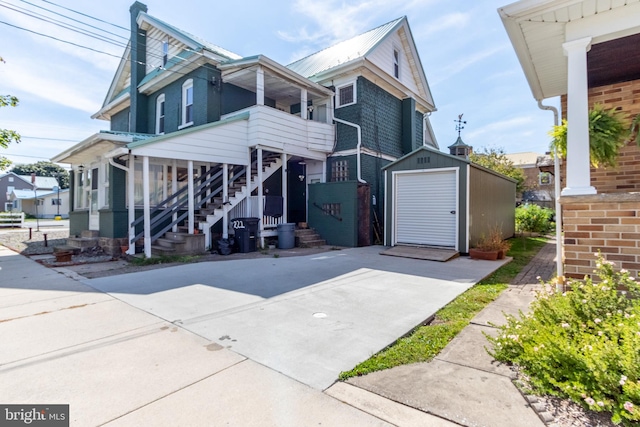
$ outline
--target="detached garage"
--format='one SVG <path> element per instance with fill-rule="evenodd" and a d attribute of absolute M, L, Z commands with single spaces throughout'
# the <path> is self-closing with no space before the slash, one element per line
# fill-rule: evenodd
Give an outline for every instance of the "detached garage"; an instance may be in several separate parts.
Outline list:
<path fill-rule="evenodd" d="M 500 227 L 505 238 L 512 237 L 515 232 L 515 180 L 474 164 L 463 157 L 452 156 L 426 147 L 421 147 L 383 168 L 385 184 L 385 246 L 407 245 L 449 248 L 464 253 L 494 226 Z"/>

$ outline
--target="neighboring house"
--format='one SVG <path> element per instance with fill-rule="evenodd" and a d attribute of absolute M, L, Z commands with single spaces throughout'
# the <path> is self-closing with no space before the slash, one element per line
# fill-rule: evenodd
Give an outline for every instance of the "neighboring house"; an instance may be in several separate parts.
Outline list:
<path fill-rule="evenodd" d="M 638 164 L 640 150 L 633 142 L 623 147 L 615 169 L 591 169 L 589 159 L 588 109 L 596 103 L 601 103 L 607 108 L 617 108 L 632 117 L 640 113 L 640 0 L 615 1 L 605 0 L 523 0 L 498 9 L 535 98 L 539 101 L 556 96 L 562 96 L 563 116 L 567 118 L 568 126 L 566 181 L 560 197 L 564 227 L 564 268 L 566 277 L 580 278 L 592 274 L 595 267 L 594 252 L 600 251 L 619 267 L 629 270 L 634 277 L 640 273 L 640 253 L 637 248 L 640 232 L 640 171 Z"/>
<path fill-rule="evenodd" d="M 38 189 L 36 190 L 13 190 L 10 194 L 10 199 L 14 206 L 13 211 L 23 212 L 38 218 L 51 219 L 60 216 L 66 219 L 69 215 L 69 189 L 60 190 L 44 189 Z"/>
<path fill-rule="evenodd" d="M 67 217 L 69 210 L 68 196 L 63 195 L 69 190 L 60 190 L 60 197 L 57 196 L 58 181 L 52 177 L 18 175 L 12 172 L 8 172 L 0 177 L 0 202 L 4 211 L 21 212 L 35 216 L 36 206 L 39 207 L 38 217 L 43 218 L 53 218 L 59 209 L 62 216 Z M 54 206 L 53 210 L 49 209 L 49 205 Z M 49 211 L 54 213 L 49 215 Z"/>
<path fill-rule="evenodd" d="M 523 203 L 533 203 L 543 207 L 554 208 L 555 201 L 554 178 L 554 163 L 552 158 L 548 155 L 543 155 L 533 152 L 524 152 L 520 153 L 505 154 L 506 158 L 513 163 L 514 167 L 522 169 L 525 175 L 524 190 L 522 194 L 517 194 L 517 201 Z"/>
<path fill-rule="evenodd" d="M 70 235 L 79 235 L 85 230 L 94 230 L 103 244 L 113 248 L 142 243 L 146 255 L 150 257 L 152 245 L 165 234 L 182 231 L 203 248 L 211 246 L 214 234 L 226 237 L 233 217 L 259 217 L 260 238 L 275 234 L 279 223 L 308 221 L 309 209 L 323 212 L 311 225 L 320 228 L 333 226 L 343 207 L 337 199 L 345 196 L 343 182 L 350 181 L 348 198 L 358 198 L 357 211 L 339 224 L 359 234 L 353 244 L 366 244 L 381 223 L 383 198 L 382 167 L 421 146 L 438 147 L 427 116 L 435 108 L 406 17 L 400 18 L 286 66 L 261 55 L 242 57 L 196 37 L 147 14 L 146 6 L 136 1 L 131 7 L 131 37 L 101 109 L 92 117 L 110 121 L 110 130 L 97 133 L 52 159 L 72 166 Z M 313 194 L 331 202 L 318 203 L 309 198 L 309 186 L 324 183 Z"/>

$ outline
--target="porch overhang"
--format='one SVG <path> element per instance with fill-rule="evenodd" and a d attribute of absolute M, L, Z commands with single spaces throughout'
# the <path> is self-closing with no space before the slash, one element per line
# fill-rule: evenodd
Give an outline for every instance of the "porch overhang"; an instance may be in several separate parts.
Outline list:
<path fill-rule="evenodd" d="M 640 0 L 625 0 L 613 2 L 609 0 L 522 0 L 498 9 L 500 16 L 513 45 L 535 99 L 540 100 L 566 94 L 568 90 L 568 64 L 563 47 L 564 43 L 590 37 L 592 48 L 588 55 L 589 83 L 591 87 L 596 84 L 591 76 L 599 74 L 598 84 L 607 84 L 640 78 L 640 53 L 637 40 L 627 37 L 640 33 Z M 630 68 L 620 76 L 619 61 L 631 64 Z M 612 63 L 611 48 L 615 40 L 616 46 L 615 63 Z"/>
<path fill-rule="evenodd" d="M 100 132 L 91 136 L 52 158 L 51 161 L 56 163 L 79 164 L 90 163 L 101 157 L 106 153 L 116 148 L 122 147 L 129 143 L 133 142 L 137 137 L 133 134 L 123 134 L 104 132 Z"/>

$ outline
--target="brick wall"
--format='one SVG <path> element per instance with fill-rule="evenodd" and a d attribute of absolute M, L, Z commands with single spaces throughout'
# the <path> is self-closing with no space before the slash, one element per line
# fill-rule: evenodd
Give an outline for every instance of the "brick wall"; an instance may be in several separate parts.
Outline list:
<path fill-rule="evenodd" d="M 591 184 L 597 189 L 598 193 L 621 193 L 635 191 L 640 191 L 640 149 L 635 143 L 631 142 L 621 149 L 617 168 L 605 168 L 591 169 Z M 603 104 L 607 109 L 616 108 L 628 113 L 631 118 L 640 113 L 640 80 L 625 82 L 589 89 L 589 103 L 590 109 L 595 104 Z M 562 111 L 566 112 L 566 94 L 562 99 Z M 566 176 L 564 165 L 563 167 L 563 176 Z"/>
<path fill-rule="evenodd" d="M 640 194 L 636 193 L 629 194 L 601 194 L 589 196 L 571 196 L 561 198 L 563 210 L 565 253 L 565 277 L 582 279 L 585 275 L 591 275 L 595 267 L 595 258 L 593 254 L 599 251 L 603 253 L 606 259 L 615 263 L 617 269 L 623 268 L 629 270 L 636 278 L 640 272 Z"/>

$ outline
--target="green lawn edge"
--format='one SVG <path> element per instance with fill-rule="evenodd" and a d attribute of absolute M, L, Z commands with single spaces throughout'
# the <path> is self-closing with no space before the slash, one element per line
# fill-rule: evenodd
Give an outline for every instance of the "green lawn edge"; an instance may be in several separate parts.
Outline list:
<path fill-rule="evenodd" d="M 402 338 L 352 369 L 341 373 L 338 378 L 342 380 L 406 364 L 431 361 L 459 332 L 468 325 L 471 319 L 487 305 L 498 297 L 523 268 L 527 265 L 549 240 L 542 237 L 518 237 L 510 240 L 513 245 L 507 255 L 514 259 L 500 268 L 492 274 L 463 293 L 437 312 L 432 322 L 428 325 L 419 326 Z"/>

